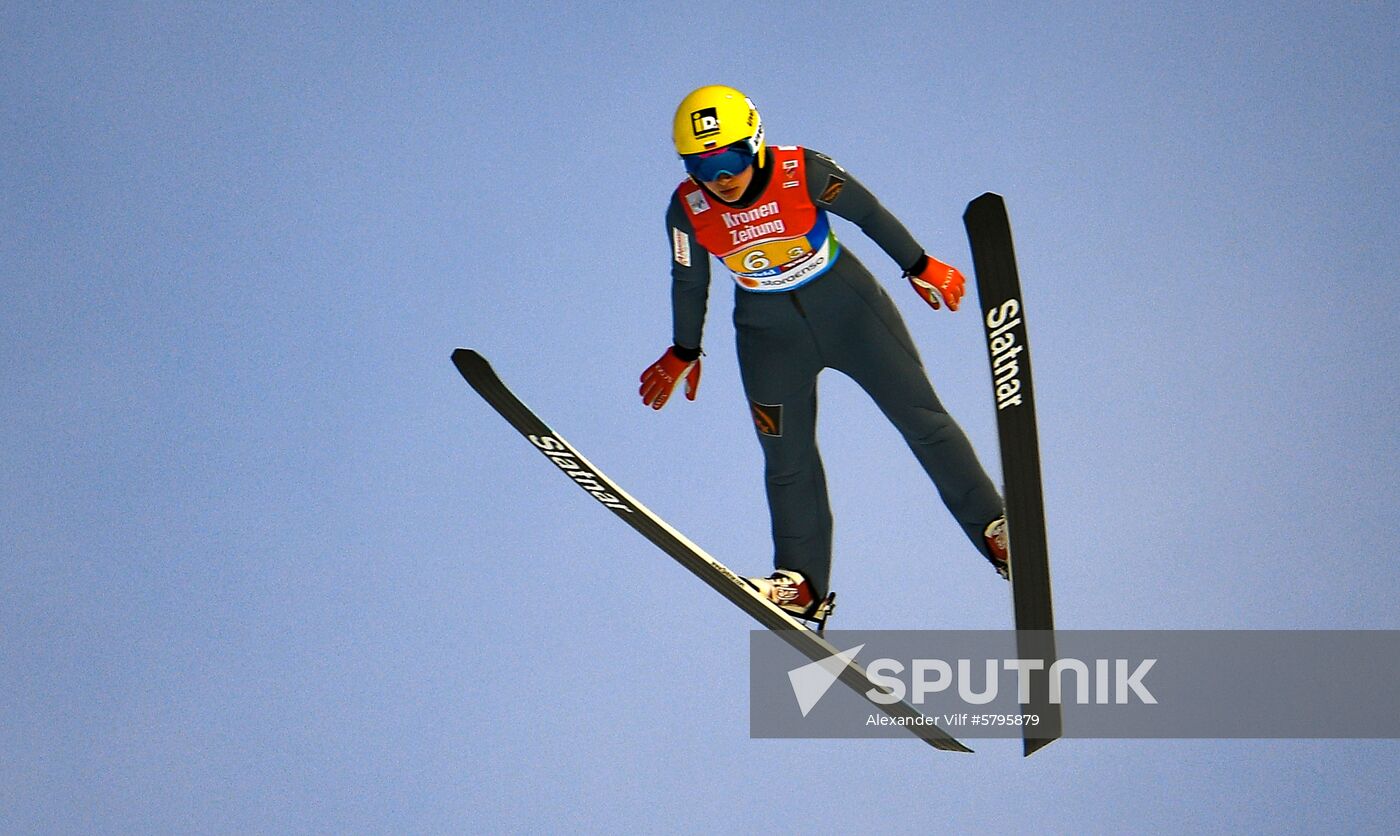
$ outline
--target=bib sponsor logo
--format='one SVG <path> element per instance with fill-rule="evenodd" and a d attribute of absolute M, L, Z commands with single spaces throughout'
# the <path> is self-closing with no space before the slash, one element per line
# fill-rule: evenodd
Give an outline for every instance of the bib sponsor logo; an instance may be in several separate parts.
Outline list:
<path fill-rule="evenodd" d="M 738 246 L 763 238 L 781 235 L 788 231 L 783 219 L 762 220 L 779 214 L 779 206 L 777 201 L 771 201 L 753 209 L 741 212 L 722 213 L 721 217 L 729 231 L 731 245 Z"/>
<path fill-rule="evenodd" d="M 703 192 L 697 190 L 688 194 L 686 198 L 689 206 L 692 212 L 697 215 L 705 212 L 709 210 L 710 206 Z"/>
<path fill-rule="evenodd" d="M 751 226 L 730 230 L 731 244 L 738 246 L 763 237 L 782 234 L 787 231 L 783 221 L 780 219 Z"/>
<path fill-rule="evenodd" d="M 771 201 L 762 205 L 746 211 L 721 213 L 721 217 L 729 231 L 732 245 L 738 246 L 763 238 L 787 233 L 787 227 L 782 219 L 764 220 L 780 213 L 778 201 Z"/>
<path fill-rule="evenodd" d="M 779 210 L 779 205 L 777 201 L 771 201 L 752 209 L 740 212 L 722 213 L 721 217 L 728 228 L 732 228 L 778 214 Z"/>

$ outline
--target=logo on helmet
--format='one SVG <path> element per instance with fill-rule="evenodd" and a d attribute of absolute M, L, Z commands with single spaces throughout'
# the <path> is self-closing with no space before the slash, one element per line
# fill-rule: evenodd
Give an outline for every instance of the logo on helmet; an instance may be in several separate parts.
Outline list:
<path fill-rule="evenodd" d="M 708 107 L 691 113 L 692 130 L 694 135 L 697 139 L 715 134 L 720 131 L 720 124 L 716 107 Z"/>

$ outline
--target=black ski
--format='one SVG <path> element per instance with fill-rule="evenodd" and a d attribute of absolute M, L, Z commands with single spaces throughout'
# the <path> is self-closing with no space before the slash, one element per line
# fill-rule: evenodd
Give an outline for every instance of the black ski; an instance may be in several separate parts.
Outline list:
<path fill-rule="evenodd" d="M 505 419 L 578 486 L 719 593 L 813 661 L 821 661 L 840 653 L 836 648 L 802 623 L 757 593 L 747 582 L 646 508 L 611 481 L 524 405 L 503 383 L 485 359 L 473 350 L 458 348 L 452 355 L 453 362 L 470 385 Z M 891 717 L 902 719 L 901 725 L 939 750 L 963 752 L 973 751 L 927 720 L 916 709 L 904 702 L 885 705 L 870 702 Z M 851 662 L 838 678 L 863 696 L 872 689 L 879 690 L 862 667 Z"/>
<path fill-rule="evenodd" d="M 971 202 L 963 216 L 971 247 L 980 304 L 986 333 L 1002 461 L 1018 653 L 1022 659 L 1043 659 L 1046 671 L 1055 659 L 1053 614 L 1031 364 L 1025 313 L 1007 212 L 1002 196 L 987 192 Z M 1061 735 L 1059 707 L 1048 702 L 1048 677 L 1043 671 L 1031 679 L 1031 701 L 1024 710 L 1042 716 L 1034 737 L 1024 739 L 1024 753 L 1028 756 Z"/>

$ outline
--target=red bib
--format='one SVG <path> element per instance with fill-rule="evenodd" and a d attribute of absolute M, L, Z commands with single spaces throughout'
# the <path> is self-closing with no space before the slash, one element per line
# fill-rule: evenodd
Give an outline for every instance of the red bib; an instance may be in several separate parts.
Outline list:
<path fill-rule="evenodd" d="M 716 201 L 694 181 L 684 181 L 678 189 L 682 205 L 693 226 L 696 240 L 726 265 L 741 288 L 757 292 L 787 291 L 815 278 L 831 267 L 841 248 L 830 228 L 827 213 L 815 205 L 808 192 L 803 150 L 796 146 L 770 146 L 773 172 L 768 185 L 750 207 L 741 210 Z"/>

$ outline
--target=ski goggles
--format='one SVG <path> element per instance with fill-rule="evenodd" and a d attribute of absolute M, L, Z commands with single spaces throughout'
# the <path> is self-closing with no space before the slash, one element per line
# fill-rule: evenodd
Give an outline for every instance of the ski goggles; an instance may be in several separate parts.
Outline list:
<path fill-rule="evenodd" d="M 681 156 L 687 173 L 700 182 L 714 182 L 724 175 L 736 176 L 753 164 L 756 158 L 755 151 L 749 141 L 741 141 L 724 147 L 696 154 Z"/>

